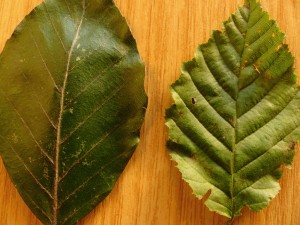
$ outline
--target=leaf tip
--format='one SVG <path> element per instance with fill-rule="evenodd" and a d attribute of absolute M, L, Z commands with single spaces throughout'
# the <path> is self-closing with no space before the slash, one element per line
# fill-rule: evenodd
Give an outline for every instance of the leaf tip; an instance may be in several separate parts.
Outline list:
<path fill-rule="evenodd" d="M 244 2 L 244 6 L 248 8 L 252 8 L 250 7 L 255 4 L 260 4 L 260 0 L 245 0 Z"/>

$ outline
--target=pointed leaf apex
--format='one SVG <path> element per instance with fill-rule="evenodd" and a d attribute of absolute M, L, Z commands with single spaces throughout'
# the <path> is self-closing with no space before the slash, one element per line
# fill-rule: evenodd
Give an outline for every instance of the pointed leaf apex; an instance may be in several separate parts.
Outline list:
<path fill-rule="evenodd" d="M 260 3 L 260 0 L 245 0 L 244 5 L 245 7 L 249 8 L 255 4 Z"/>

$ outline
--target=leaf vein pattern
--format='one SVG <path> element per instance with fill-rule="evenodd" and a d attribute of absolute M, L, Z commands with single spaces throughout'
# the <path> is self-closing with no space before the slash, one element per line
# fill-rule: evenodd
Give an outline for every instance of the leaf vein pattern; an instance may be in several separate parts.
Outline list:
<path fill-rule="evenodd" d="M 263 177 L 259 177 L 258 179 L 257 177 L 257 180 L 253 182 L 253 183 L 248 186 L 244 188 L 234 195 L 234 198 L 240 194 L 245 191 L 249 188 L 253 188 L 251 186 L 255 185 L 256 183 L 260 181 L 260 179 L 264 178 Z M 265 154 L 268 153 L 269 149 L 268 151 L 261 155 L 260 157 Z M 259 157 L 255 159 L 256 160 L 258 160 Z M 262 188 L 265 189 L 270 189 L 268 188 Z M 251 164 L 250 162 L 249 164 Z M 255 189 L 257 189 L 256 187 Z M 262 189 L 261 187 L 260 189 Z"/>
<path fill-rule="evenodd" d="M 255 131 L 251 133 L 238 142 L 237 144 L 245 139 L 250 136 L 257 132 L 265 126 L 271 122 L 276 119 L 276 117 L 284 111 L 295 98 L 297 96 L 293 96 L 295 97 L 291 98 L 284 108 L 282 109 L 278 112 L 277 113 L 274 117 L 269 120 L 263 125 L 260 127 Z"/>
<path fill-rule="evenodd" d="M 33 179 L 37 184 L 50 198 L 51 199 L 53 200 L 53 196 L 51 194 L 40 182 L 31 171 L 28 167 L 24 161 L 20 156 L 18 152 L 9 144 L 11 149 L 15 153 L 17 157 L 21 162 L 24 166 L 25 170 L 26 169 Z M 5 140 L 4 137 L 1 136 L 1 138 Z"/>
<path fill-rule="evenodd" d="M 231 189 L 230 193 L 231 197 L 231 204 L 232 210 L 230 210 L 231 212 L 231 220 L 227 223 L 231 223 L 233 221 L 234 215 L 235 212 L 234 212 L 236 205 L 235 198 L 232 196 L 234 196 L 235 184 L 234 179 L 235 181 L 235 164 L 236 156 L 235 158 L 236 151 L 237 133 L 237 129 L 235 129 L 234 142 L 235 144 L 233 150 L 230 164 L 231 176 Z M 246 38 L 249 30 L 249 22 L 247 22 L 247 29 L 245 35 L 241 34 L 244 38 L 245 41 L 244 43 L 243 49 L 241 55 L 241 60 L 247 47 L 245 42 L 247 42 L 246 41 L 245 36 Z M 238 90 L 237 97 L 238 100 L 240 95 L 240 90 Z M 242 67 L 241 63 L 240 66 L 240 72 L 241 74 Z M 237 103 L 235 109 L 237 113 Z M 235 121 L 239 120 L 236 117 Z M 250 19 L 250 14 L 249 16 L 249 21 Z M 235 27 L 236 25 L 234 21 Z M 238 115 L 234 116 L 237 117 L 237 116 Z M 236 125 L 235 127 L 237 127 Z M 239 84 L 239 81 L 238 82 Z"/>
<path fill-rule="evenodd" d="M 256 74 L 256 78 L 248 84 L 240 89 L 239 88 L 239 92 L 242 92 L 243 91 L 256 82 L 259 78 L 264 76 L 267 70 L 271 68 L 274 64 L 275 65 L 276 60 L 280 57 L 279 56 L 278 54 L 277 57 L 270 63 L 266 69 L 264 69 L 263 74 L 257 75 L 259 74 Z M 258 58 L 256 62 L 261 59 L 262 55 L 260 58 Z M 261 73 L 261 71 L 258 72 Z"/>
<path fill-rule="evenodd" d="M 69 71 L 71 72 L 72 71 L 82 64 L 83 63 L 87 61 L 92 56 L 94 52 L 98 52 L 103 46 L 100 47 L 95 49 L 93 50 L 92 50 L 91 54 L 88 53 L 84 55 L 83 56 L 81 60 L 75 63 L 74 64 L 70 69 Z"/>
<path fill-rule="evenodd" d="M 106 99 L 104 101 L 100 106 L 93 110 L 94 111 L 87 116 L 79 123 L 78 124 L 65 138 L 61 140 L 60 145 L 66 142 L 79 128 L 83 125 L 94 115 L 104 107 L 108 102 L 110 100 L 118 93 L 124 88 L 127 83 L 128 82 L 125 82 L 117 88 L 113 93 L 113 94 Z"/>
<path fill-rule="evenodd" d="M 104 47 L 102 46 L 101 46 L 97 48 L 92 50 L 90 53 L 86 53 L 85 56 L 84 54 L 81 60 L 75 63 L 74 64 L 70 69 L 69 71 L 72 71 L 80 65 L 85 62 L 92 57 L 95 52 L 97 52 L 95 53 L 99 52 L 100 49 Z"/>
<path fill-rule="evenodd" d="M 53 222 L 46 213 L 47 212 L 43 212 L 45 211 L 41 209 L 40 205 L 35 202 L 31 197 L 30 195 L 25 192 L 22 193 L 28 197 L 26 198 L 29 198 L 30 199 L 32 204 L 35 205 L 36 210 L 39 210 L 49 221 L 51 223 Z"/>
<path fill-rule="evenodd" d="M 226 62 L 223 53 L 222 55 L 222 51 L 220 51 L 220 47 L 216 41 L 214 37 L 214 41 L 219 53 L 224 66 L 236 77 L 238 78 L 237 74 L 234 72 Z M 237 52 L 233 45 L 229 42 L 227 43 L 230 44 L 236 52 Z M 226 34 L 225 32 L 224 34 Z"/>
<path fill-rule="evenodd" d="M 97 48 L 92 50 L 90 53 L 85 54 L 81 60 L 75 63 L 74 64 L 69 70 L 70 71 L 74 70 L 76 68 L 82 63 L 84 62 L 92 56 L 94 52 L 98 52 L 103 46 L 101 46 Z M 105 9 L 101 14 L 103 14 L 108 10 L 113 8 L 115 7 L 111 6 L 106 8 Z M 101 19 L 101 17 L 98 18 Z"/>
<path fill-rule="evenodd" d="M 256 8 L 250 9 L 251 14 L 258 9 L 261 9 L 261 7 L 258 3 L 255 7 Z"/>
<path fill-rule="evenodd" d="M 272 150 L 273 147 L 277 146 L 280 142 L 286 138 L 300 127 L 295 127 L 297 128 L 293 128 L 292 131 L 291 131 L 287 134 L 285 135 L 283 139 L 279 141 L 271 147 L 264 152 L 258 156 L 242 167 L 237 171 L 235 173 L 239 172 L 240 171 L 246 167 L 253 163 L 261 157 L 268 153 L 271 149 Z"/>
<path fill-rule="evenodd" d="M 248 31 L 260 22 L 264 17 L 264 15 L 260 16 L 260 17 L 253 25 L 248 27 Z M 256 6 L 256 8 L 257 8 L 257 7 Z"/>
<path fill-rule="evenodd" d="M 53 82 L 54 85 L 58 92 L 60 92 L 60 90 L 57 85 L 54 79 L 54 77 L 50 70 L 49 69 L 49 68 L 43 56 L 42 56 L 40 48 L 37 43 L 33 35 L 30 33 L 32 39 L 36 47 L 36 48 L 38 51 L 40 57 L 46 70 L 50 77 Z"/>
<path fill-rule="evenodd" d="M 68 10 L 69 14 L 70 15 L 72 16 L 70 17 L 77 19 L 75 20 L 79 19 L 74 16 L 74 13 L 72 13 L 71 9 L 68 3 L 68 0 L 64 0 L 64 2 Z M 72 23 L 74 27 L 75 32 L 77 29 L 74 23 Z M 82 0 L 84 1 L 84 5 L 86 0 Z"/>
<path fill-rule="evenodd" d="M 182 133 L 182 134 L 186 136 L 186 139 L 187 137 L 189 141 L 190 140 L 192 144 L 193 144 L 199 149 L 205 149 L 200 147 L 198 147 L 200 146 L 186 134 L 174 119 L 172 119 L 178 128 Z M 222 168 L 224 172 L 225 171 L 228 175 L 229 174 L 225 167 L 215 162 L 215 159 L 205 152 L 205 150 L 202 150 L 203 153 L 208 156 L 209 159 L 214 162 Z M 211 136 L 215 138 L 213 135 Z M 174 143 L 176 143 L 175 141 Z"/>
<path fill-rule="evenodd" d="M 185 157 L 180 156 L 181 159 L 185 161 L 185 163 L 189 165 L 193 170 L 201 176 L 200 172 L 198 171 L 196 167 L 192 164 L 189 164 L 191 163 L 187 161 Z M 214 187 L 209 188 L 211 189 L 213 188 L 217 189 L 223 193 L 228 197 L 229 197 L 224 190 L 223 190 L 214 184 L 213 184 L 206 179 L 204 179 Z M 195 181 L 191 180 L 194 182 L 198 182 L 199 184 L 199 181 Z M 227 207 L 223 205 L 225 207 L 228 209 Z M 187 179 L 185 178 L 184 178 L 185 180 Z M 188 180 L 190 180 L 189 177 Z"/>
<path fill-rule="evenodd" d="M 52 27 L 56 34 L 59 40 L 61 45 L 62 45 L 63 48 L 65 53 L 67 53 L 66 47 L 65 46 L 59 33 L 53 22 L 52 18 L 49 12 L 46 4 L 44 2 L 43 6 L 44 5 L 46 13 L 48 17 Z"/>
<path fill-rule="evenodd" d="M 233 38 L 229 36 L 227 30 L 226 32 L 226 28 L 225 29 L 224 33 L 228 38 L 230 43 L 234 48 L 238 55 L 241 55 L 237 52 L 239 51 L 238 46 L 236 46 L 236 41 L 231 39 Z M 244 35 L 243 37 L 241 33 L 240 36 L 243 40 L 244 42 L 245 40 Z M 228 27 L 226 23 L 225 25 L 226 26 L 224 27 Z M 233 22 L 232 24 L 235 26 L 235 25 Z"/>
<path fill-rule="evenodd" d="M 264 96 L 262 96 L 261 100 L 260 100 L 253 106 L 248 110 L 242 114 L 238 116 L 240 117 L 236 118 L 239 119 L 249 112 L 250 111 L 256 106 L 270 94 L 280 82 L 284 80 L 284 75 L 285 77 L 286 73 L 274 84 L 273 84 L 269 91 L 264 94 Z"/>
<path fill-rule="evenodd" d="M 252 186 L 256 184 L 259 180 L 257 181 L 253 184 L 250 186 L 248 187 L 256 190 L 266 190 L 274 188 L 275 187 L 270 187 L 272 186 L 265 188 L 267 187 L 259 187 L 253 188 Z"/>
<path fill-rule="evenodd" d="M 231 152 L 229 148 L 210 131 L 203 125 L 202 124 L 197 117 L 194 112 L 193 112 L 184 104 L 184 105 L 186 108 L 191 114 L 205 129 L 210 135 L 220 143 L 221 143 L 226 150 L 230 152 Z M 183 100 L 180 95 L 176 92 L 180 98 L 183 103 L 185 102 Z"/>
<path fill-rule="evenodd" d="M 87 90 L 88 90 L 89 87 L 101 77 L 101 75 L 103 75 L 109 70 L 107 69 L 111 69 L 118 66 L 122 60 L 125 56 L 123 56 L 118 60 L 119 61 L 108 66 L 99 73 L 99 75 L 98 75 L 94 78 L 80 90 L 76 96 L 68 102 L 69 103 L 65 105 L 64 107 L 65 111 L 70 105 L 71 104 L 80 96 Z"/>
<path fill-rule="evenodd" d="M 238 51 L 238 47 L 234 45 L 236 44 L 231 40 L 231 39 L 226 31 L 226 29 L 223 33 L 229 41 L 230 42 L 226 42 L 232 46 L 236 53 L 239 57 L 240 59 L 240 53 Z M 244 41 L 244 38 L 242 35 L 243 39 Z M 231 71 L 234 73 L 232 70 Z M 235 75 L 237 76 L 236 73 Z M 218 47 L 219 49 L 219 46 Z"/>
<path fill-rule="evenodd" d="M 223 88 L 223 84 L 222 86 L 217 78 L 216 80 L 216 76 L 212 71 L 207 62 L 207 60 L 205 56 L 203 54 L 201 49 L 201 52 L 203 56 L 204 61 L 207 69 L 208 69 L 208 71 L 214 78 L 217 82 L 221 89 L 229 95 L 233 101 L 236 101 L 230 94 L 228 91 L 226 91 L 224 87 Z"/>
<path fill-rule="evenodd" d="M 249 19 L 245 18 L 243 11 L 242 13 L 242 8 L 238 8 L 239 12 L 239 14 L 243 17 L 241 18 L 245 21 L 244 22 L 248 23 L 248 20 Z"/>
<path fill-rule="evenodd" d="M 34 141 L 41 151 L 42 154 L 53 164 L 54 164 L 54 162 L 53 160 L 46 151 L 42 148 L 33 134 L 30 128 L 24 119 L 16 108 L 14 104 L 7 98 L 8 97 L 4 95 L 2 91 L 1 92 L 2 96 L 6 99 L 6 101 L 10 103 L 13 109 L 16 113 L 26 129 L 28 130 L 29 134 L 31 137 L 33 141 Z"/>
<path fill-rule="evenodd" d="M 54 190 L 53 211 L 53 225 L 57 225 L 58 221 L 57 215 L 58 205 L 58 192 L 59 170 L 59 160 L 61 136 L 61 130 L 63 115 L 64 108 L 65 92 L 67 84 L 70 66 L 72 54 L 76 43 L 79 37 L 80 30 L 82 26 L 83 23 L 86 10 L 86 0 L 83 0 L 82 5 L 82 13 L 81 18 L 78 24 L 74 38 L 70 49 L 69 52 L 67 60 L 66 70 L 64 78 L 63 85 L 61 90 L 60 107 L 58 122 L 57 136 L 55 152 L 55 169 L 54 186 Z"/>
<path fill-rule="evenodd" d="M 124 156 L 126 152 L 125 152 L 122 154 L 118 155 L 111 160 L 100 168 L 99 169 L 99 170 L 94 173 L 94 174 L 89 177 L 79 186 L 72 192 L 67 196 L 60 202 L 59 208 L 61 208 L 64 203 L 65 202 L 72 196 L 77 193 L 77 192 L 81 190 L 81 188 L 85 186 L 89 181 L 101 173 L 102 173 L 103 170 L 112 163 L 116 160 Z"/>
<path fill-rule="evenodd" d="M 232 21 L 234 25 L 237 29 L 239 32 L 241 36 L 243 36 L 242 32 L 237 25 L 235 20 L 232 18 L 231 17 L 231 21 Z"/>
<path fill-rule="evenodd" d="M 266 36 L 267 36 L 268 32 L 275 27 L 276 27 L 276 24 L 275 23 L 271 25 L 268 29 L 269 30 L 267 30 L 262 34 L 260 34 L 258 38 L 254 40 L 250 43 L 249 42 L 249 47 L 253 46 L 254 44 L 258 42 L 263 38 Z"/>
<path fill-rule="evenodd" d="M 100 137 L 100 139 L 94 144 L 93 144 L 89 150 L 87 150 L 85 154 L 74 162 L 64 174 L 60 177 L 59 182 L 60 182 L 68 175 L 70 171 L 84 159 L 100 144 L 108 138 L 117 128 L 121 126 L 121 124 L 114 126 L 111 130 L 104 135 Z"/>
<path fill-rule="evenodd" d="M 70 15 L 72 15 L 71 10 L 67 1 L 68 0 L 64 0 L 65 4 L 66 5 Z"/>
<path fill-rule="evenodd" d="M 37 103 L 38 103 L 42 110 L 44 114 L 47 118 L 52 127 L 56 130 L 57 130 L 57 128 L 53 121 L 52 121 L 50 117 L 41 103 L 38 97 L 37 92 L 33 89 L 35 99 Z M 26 79 L 26 83 L 29 87 L 29 83 L 30 83 L 28 78 L 25 73 L 22 73 L 23 77 Z"/>
<path fill-rule="evenodd" d="M 187 70 L 187 73 L 189 76 L 192 82 L 199 94 L 199 96 L 200 94 L 207 103 L 213 110 L 214 111 L 218 114 L 221 119 L 222 117 L 222 120 L 223 120 L 229 125 L 233 128 L 234 128 L 232 124 L 230 124 L 230 122 L 223 118 L 222 116 L 211 104 L 201 92 L 201 91 L 197 86 L 190 73 Z M 192 110 L 186 106 L 190 111 Z"/>
<path fill-rule="evenodd" d="M 101 169 L 87 179 L 86 181 L 77 188 L 62 201 L 63 202 L 67 201 L 69 198 L 75 194 L 85 185 L 92 179 L 103 172 L 103 168 L 104 169 L 116 160 L 124 156 L 125 155 L 121 154 L 116 157 L 100 168 Z M 82 204 L 82 206 L 75 210 L 69 215 L 64 219 L 63 224 L 76 213 L 86 205 Z M 62 206 L 61 204 L 60 207 Z"/>

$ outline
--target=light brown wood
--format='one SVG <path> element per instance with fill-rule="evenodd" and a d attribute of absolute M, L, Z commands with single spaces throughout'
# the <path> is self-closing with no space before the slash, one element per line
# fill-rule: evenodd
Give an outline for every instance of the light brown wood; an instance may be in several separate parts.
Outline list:
<path fill-rule="evenodd" d="M 213 29 L 220 29 L 222 21 L 235 11 L 237 6 L 242 4 L 243 0 L 116 0 L 116 4 L 127 19 L 137 40 L 139 50 L 146 64 L 147 72 L 146 87 L 149 98 L 149 106 L 142 132 L 141 143 L 109 197 L 78 224 L 83 225 L 224 225 L 226 219 L 207 210 L 203 203 L 195 198 L 187 184 L 182 181 L 178 171 L 170 160 L 165 145 L 167 131 L 164 125 L 164 111 L 172 103 L 168 86 L 178 78 L 182 62 L 191 58 L 197 45 L 207 40 Z M 259 213 L 253 213 L 248 210 L 243 210 L 243 216 L 236 220 L 235 225 L 300 225 L 300 156 L 298 152 L 292 170 L 284 169 L 285 175 L 281 181 L 282 190 L 268 208 Z M 2 162 L 0 162 L 0 225 L 36 225 L 41 224 L 30 211 L 17 193 L 6 172 Z M 300 7 L 300 0 L 261 0 L 264 6 L 278 22 L 282 29 L 287 35 L 287 42 L 296 58 L 296 66 L 298 73 L 300 69 Z M 16 26 L 33 7 L 42 0 L 0 0 L 0 51 Z"/>

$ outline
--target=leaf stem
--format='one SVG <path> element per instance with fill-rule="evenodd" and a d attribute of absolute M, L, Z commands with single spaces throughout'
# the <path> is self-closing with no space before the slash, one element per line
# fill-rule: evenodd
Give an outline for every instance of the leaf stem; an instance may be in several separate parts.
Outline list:
<path fill-rule="evenodd" d="M 234 217 L 232 218 L 226 222 L 226 225 L 232 225 L 234 221 Z"/>

